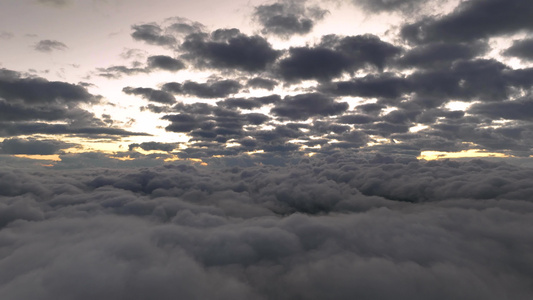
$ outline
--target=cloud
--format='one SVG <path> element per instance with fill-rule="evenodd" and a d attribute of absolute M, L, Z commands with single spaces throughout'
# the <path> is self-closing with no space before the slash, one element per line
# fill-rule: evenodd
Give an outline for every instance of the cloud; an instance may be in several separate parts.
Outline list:
<path fill-rule="evenodd" d="M 0 279 L 1 294 L 14 299 L 36 298 L 43 299 L 114 299 L 118 297 L 172 299 L 178 294 L 187 298 L 273 299 L 350 299 L 354 297 L 378 299 L 402 298 L 455 299 L 527 299 L 532 292 L 530 282 L 531 268 L 525 263 L 530 255 L 533 206 L 530 201 L 532 170 L 527 168 L 476 160 L 465 162 L 442 161 L 427 162 L 382 156 L 369 157 L 337 154 L 297 160 L 284 166 L 260 165 L 244 167 L 197 167 L 185 164 L 171 164 L 157 167 L 121 170 L 113 169 L 42 170 L 37 171 L 3 168 L 0 172 L 0 235 L 5 253 L 0 265 L 4 271 Z"/>
<path fill-rule="evenodd" d="M 524 60 L 533 60 L 533 39 L 524 39 L 522 40 L 517 40 L 513 41 L 513 45 L 509 48 L 504 51 L 503 52 L 504 55 L 509 56 L 517 57 Z"/>
<path fill-rule="evenodd" d="M 22 139 L 14 138 L 12 139 L 4 139 L 0 144 L 0 153 L 5 154 L 14 154 L 37 155 L 50 155 L 59 153 L 59 151 L 63 149 L 67 149 L 76 145 L 71 143 L 67 143 L 57 140 L 46 140 L 26 139 Z"/>
<path fill-rule="evenodd" d="M 398 63 L 402 66 L 408 68 L 441 68 L 449 65 L 455 61 L 472 59 L 485 53 L 488 49 L 487 44 L 482 42 L 466 43 L 446 43 L 438 42 L 416 47 L 405 53 L 402 57 L 398 59 Z"/>
<path fill-rule="evenodd" d="M 352 0 L 352 3 L 356 5 L 361 6 L 362 8 L 371 12 L 395 12 L 412 13 L 419 12 L 423 7 L 429 3 L 435 5 L 434 3 L 439 1 L 419 0 Z"/>
<path fill-rule="evenodd" d="M 147 100 L 164 104 L 171 104 L 176 102 L 175 97 L 171 94 L 165 91 L 157 90 L 150 88 L 139 88 L 125 87 L 121 90 L 125 93 L 131 95 L 138 95 Z"/>
<path fill-rule="evenodd" d="M 319 93 L 315 93 L 311 94 L 302 94 L 295 96 L 286 96 L 282 102 L 278 102 L 270 112 L 275 115 L 293 120 L 305 120 L 314 116 L 326 116 L 337 115 L 347 110 L 348 108 L 348 104 L 343 102 L 336 102 L 331 98 Z"/>
<path fill-rule="evenodd" d="M 305 0 L 287 0 L 277 2 L 273 4 L 256 6 L 254 10 L 254 18 L 262 27 L 261 33 L 275 35 L 287 39 L 293 35 L 304 35 L 310 32 L 313 28 L 316 22 L 322 20 L 328 11 L 317 6 L 308 6 Z"/>
<path fill-rule="evenodd" d="M 169 34 L 165 34 L 163 29 L 157 24 L 153 23 L 149 23 L 147 24 L 138 24 L 132 26 L 133 33 L 131 35 L 133 39 L 146 42 L 146 43 L 161 46 L 166 46 L 171 47 L 176 45 L 177 41 L 174 36 Z"/>
<path fill-rule="evenodd" d="M 528 1 L 514 0 L 473 0 L 471 1 L 463 1 L 449 14 L 438 17 L 429 17 L 420 21 L 404 25 L 401 31 L 402 37 L 413 43 L 423 43 L 443 41 L 446 42 L 469 42 L 479 39 L 486 39 L 495 36 L 500 36 L 529 30 L 533 24 L 533 3 Z"/>
<path fill-rule="evenodd" d="M 248 80 L 247 86 L 249 87 L 261 89 L 265 89 L 270 91 L 274 89 L 278 84 L 279 83 L 274 80 L 257 77 Z"/>
<path fill-rule="evenodd" d="M 38 77 L 24 77 L 21 73 L 5 69 L 0 69 L 0 118 L 0 136 L 32 135 L 38 133 L 59 135 L 66 134 L 81 135 L 108 136 L 147 135 L 143 133 L 135 133 L 115 127 L 110 127 L 92 113 L 80 107 L 82 105 L 100 104 L 102 97 L 97 95 L 92 95 L 84 86 L 58 81 L 51 81 Z"/>
<path fill-rule="evenodd" d="M 248 36 L 235 29 L 219 29 L 210 34 L 200 33 L 188 35 L 179 48 L 183 53 L 182 58 L 190 61 L 200 68 L 207 68 L 238 70 L 248 72 L 256 72 L 265 70 L 269 64 L 273 63 L 280 55 L 279 51 L 273 49 L 271 45 L 267 40 L 260 36 Z"/>
<path fill-rule="evenodd" d="M 142 63 L 138 62 L 134 62 L 132 67 L 120 65 L 111 66 L 106 68 L 97 68 L 98 76 L 114 79 L 120 78 L 124 75 L 128 76 L 140 74 L 146 74 L 160 70 L 174 72 L 176 72 L 186 68 L 185 64 L 181 60 L 173 58 L 169 56 L 163 55 L 155 55 L 153 56 L 149 56 L 146 60 L 146 66 L 141 67 Z"/>
<path fill-rule="evenodd" d="M 160 69 L 174 72 L 185 68 L 185 67 L 184 63 L 179 60 L 173 58 L 168 56 L 160 55 L 156 55 L 158 56 L 152 56 L 148 57 L 147 62 L 149 68 L 154 69 Z"/>
<path fill-rule="evenodd" d="M 380 70 L 384 69 L 386 62 L 401 52 L 400 48 L 388 43 L 381 41 L 377 36 L 369 35 L 349 36 L 345 37 L 333 35 L 322 36 L 321 43 L 313 47 L 295 47 L 289 49 L 289 56 L 281 60 L 277 67 L 279 73 L 287 82 L 297 82 L 303 80 L 315 79 L 321 81 L 328 81 L 340 76 L 345 73 L 353 73 L 357 70 L 368 66 L 372 66 Z"/>
<path fill-rule="evenodd" d="M 58 41 L 52 40 L 42 40 L 40 41 L 34 45 L 34 49 L 37 51 L 42 52 L 51 52 L 55 50 L 64 50 L 68 48 L 64 43 Z"/>
<path fill-rule="evenodd" d="M 531 120 L 533 113 L 533 99 L 530 97 L 526 97 L 524 98 L 518 99 L 510 101 L 506 101 L 497 103 L 489 103 L 477 104 L 469 109 L 469 113 L 479 114 L 484 115 L 490 117 L 495 120 L 501 119 L 512 120 Z"/>
<path fill-rule="evenodd" d="M 229 79 L 224 80 L 217 80 L 209 81 L 205 83 L 199 83 L 192 81 L 186 81 L 182 84 L 181 84 L 175 82 L 167 83 L 162 86 L 162 90 L 165 91 L 176 94 L 189 95 L 195 96 L 199 98 L 221 98 L 229 96 L 229 95 L 238 93 L 242 86 L 238 81 Z"/>
<path fill-rule="evenodd" d="M 57 81 L 49 81 L 43 78 L 35 77 L 29 77 L 23 78 L 21 74 L 17 72 L 5 69 L 0 69 L 0 97 L 11 103 L 21 102 L 27 104 L 66 104 L 89 103 L 95 103 L 99 101 L 100 97 L 91 95 L 83 86 Z"/>

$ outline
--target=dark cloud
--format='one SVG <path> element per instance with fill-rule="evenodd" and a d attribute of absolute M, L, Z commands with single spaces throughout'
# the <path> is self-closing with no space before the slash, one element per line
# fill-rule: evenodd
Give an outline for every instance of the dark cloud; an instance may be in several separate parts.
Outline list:
<path fill-rule="evenodd" d="M 491 118 L 496 120 L 500 119 L 513 120 L 522 120 L 529 121 L 533 120 L 533 99 L 529 97 L 524 98 L 496 103 L 487 103 L 477 104 L 471 107 L 467 112 L 474 114 L 480 114 Z"/>
<path fill-rule="evenodd" d="M 524 60 L 533 60 L 533 39 L 524 39 L 522 40 L 516 40 L 514 41 L 512 46 L 504 51 L 503 52 L 504 55 L 517 57 Z"/>
<path fill-rule="evenodd" d="M 283 38 L 288 38 L 293 35 L 303 35 L 309 33 L 313 28 L 316 22 L 324 18 L 328 11 L 316 6 L 308 6 L 306 1 L 290 0 L 283 1 L 280 1 L 273 4 L 256 6 L 254 12 L 254 17 L 258 23 L 262 26 L 262 34 L 271 34 L 279 36 Z"/>
<path fill-rule="evenodd" d="M 138 95 L 147 100 L 164 104 L 171 104 L 177 102 L 173 95 L 165 91 L 157 90 L 150 88 L 138 88 L 126 87 L 121 90 L 125 93 L 131 95 Z"/>
<path fill-rule="evenodd" d="M 0 153 L 5 154 L 14 154 L 37 155 L 46 155 L 57 154 L 61 150 L 70 148 L 76 145 L 75 144 L 67 143 L 56 140 L 48 140 L 26 139 L 12 138 L 14 139 L 4 139 L 0 144 Z"/>
<path fill-rule="evenodd" d="M 197 167 L 185 164 L 126 170 L 41 170 L 37 172 L 1 168 L 0 173 L 0 238 L 5 252 L 1 263 L 0 291 L 9 299 L 113 299 L 124 297 L 131 299 L 173 299 L 178 295 L 185 298 L 258 299 L 354 299 L 422 298 L 427 299 L 528 299 L 533 291 L 529 281 L 533 270 L 527 263 L 532 243 L 531 169 L 479 160 L 464 162 L 445 161 L 427 162 L 378 155 L 371 157 L 333 154 L 300 159 L 283 166 L 266 164 L 246 167 Z M 261 160 L 276 163 L 280 156 L 265 154 Z"/>
<path fill-rule="evenodd" d="M 149 136 L 149 134 L 140 132 L 133 132 L 114 127 L 101 127 L 100 124 L 86 124 L 89 126 L 74 126 L 71 124 L 51 124 L 38 122 L 26 123 L 0 122 L 0 136 L 8 136 L 8 137 L 24 135 L 42 134 L 55 135 L 74 135 L 84 137 L 110 137 L 115 136 L 119 137 L 134 136 Z"/>
<path fill-rule="evenodd" d="M 224 80 L 217 80 L 209 81 L 206 83 L 199 83 L 192 81 L 187 81 L 182 84 L 174 82 L 164 84 L 161 90 L 176 94 L 190 95 L 195 96 L 199 98 L 221 98 L 226 97 L 232 94 L 238 93 L 242 86 L 238 81 L 229 79 Z"/>
<path fill-rule="evenodd" d="M 181 61 L 168 56 L 162 55 L 158 55 L 156 56 L 152 56 L 148 57 L 147 62 L 148 68 L 155 69 L 160 69 L 174 72 L 185 68 L 185 64 Z"/>
<path fill-rule="evenodd" d="M 377 36 L 371 35 L 365 35 L 342 37 L 334 35 L 329 35 L 322 38 L 322 42 L 314 47 L 298 47 L 289 49 L 289 56 L 279 62 L 278 71 L 284 79 L 290 82 L 303 80 L 314 79 L 321 81 L 326 81 L 338 77 L 344 73 L 352 73 L 367 66 L 372 66 L 380 70 L 384 68 L 387 61 L 401 52 L 400 48 L 388 43 L 381 41 Z"/>
<path fill-rule="evenodd" d="M 90 94 L 85 87 L 64 82 L 54 81 L 49 81 L 43 78 L 35 77 L 31 77 L 23 78 L 20 73 L 4 69 L 0 69 L 0 97 L 11 103 L 21 102 L 27 104 L 68 104 L 66 105 L 81 103 L 97 103 L 101 98 Z"/>
<path fill-rule="evenodd" d="M 177 41 L 175 37 L 169 34 L 165 34 L 164 30 L 157 24 L 153 23 L 149 23 L 147 24 L 140 24 L 132 26 L 133 33 L 131 34 L 132 38 L 139 41 L 143 41 L 149 44 L 157 45 L 162 46 L 167 46 L 171 47 L 176 45 Z"/>
<path fill-rule="evenodd" d="M 479 39 L 486 39 L 491 37 L 514 33 L 525 30 L 530 30 L 533 25 L 533 3 L 529 1 L 517 0 L 473 0 L 469 1 L 462 1 L 454 11 L 449 14 L 440 17 L 428 18 L 403 26 L 401 33 L 402 37 L 413 43 L 422 43 L 442 41 L 447 42 L 469 42 Z"/>
<path fill-rule="evenodd" d="M 0 69 L 0 136 L 10 136 L 39 134 L 52 134 L 56 135 L 68 134 L 81 136 L 83 135 L 108 136 L 147 135 L 143 133 L 135 133 L 122 129 L 111 127 L 92 113 L 80 107 L 80 105 L 87 105 L 100 103 L 102 97 L 90 94 L 84 86 L 57 81 L 51 81 L 38 77 L 25 77 L 20 73 L 5 69 Z"/>
<path fill-rule="evenodd" d="M 270 91 L 274 89 L 278 84 L 278 82 L 274 80 L 261 78 L 259 77 L 254 77 L 256 78 L 249 79 L 247 85 L 249 87 L 254 88 L 265 89 Z"/>
<path fill-rule="evenodd" d="M 406 52 L 398 61 L 401 66 L 407 68 L 440 68 L 445 67 L 458 60 L 466 60 L 474 58 L 485 53 L 489 49 L 486 43 L 479 42 L 475 43 L 445 43 L 439 42 L 416 47 Z"/>
<path fill-rule="evenodd" d="M 324 91 L 339 95 L 346 95 L 363 97 L 368 98 L 380 97 L 389 98 L 397 98 L 411 90 L 410 84 L 406 78 L 387 73 L 376 75 L 369 74 L 364 77 L 355 79 L 351 81 L 342 81 L 324 85 L 320 88 Z"/>
<path fill-rule="evenodd" d="M 52 40 L 42 40 L 40 41 L 34 45 L 34 49 L 37 51 L 44 52 L 51 52 L 55 50 L 64 50 L 68 48 L 64 43 L 58 41 Z"/>
<path fill-rule="evenodd" d="M 186 37 L 185 41 L 181 44 L 180 48 L 184 53 L 183 58 L 192 62 L 198 67 L 204 67 L 226 69 L 235 69 L 249 72 L 253 72 L 265 70 L 267 66 L 275 61 L 281 53 L 273 48 L 263 37 L 257 36 L 248 36 L 241 33 L 236 29 L 228 29 L 215 31 L 210 35 L 204 33 L 192 34 Z"/>
<path fill-rule="evenodd" d="M 421 71 L 413 73 L 408 79 L 413 90 L 420 96 L 431 96 L 439 98 L 446 101 L 449 99 L 456 99 L 469 100 L 474 99 L 484 101 L 500 101 L 505 99 L 509 96 L 511 85 L 516 85 L 510 79 L 506 72 L 510 71 L 509 67 L 498 61 L 491 59 L 478 59 L 472 60 L 459 61 L 453 64 L 450 69 L 434 69 L 426 71 Z"/>
<path fill-rule="evenodd" d="M 275 115 L 293 120 L 305 120 L 314 116 L 328 116 L 340 114 L 348 109 L 348 104 L 343 102 L 336 102 L 331 98 L 319 93 L 313 93 L 311 94 L 302 94 L 294 96 L 286 96 L 282 101 L 277 103 L 274 108 L 271 109 L 271 113 Z"/>

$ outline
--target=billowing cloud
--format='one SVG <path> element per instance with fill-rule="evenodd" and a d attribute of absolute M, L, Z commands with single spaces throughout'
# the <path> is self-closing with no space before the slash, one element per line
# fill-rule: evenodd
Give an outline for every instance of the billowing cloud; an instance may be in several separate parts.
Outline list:
<path fill-rule="evenodd" d="M 528 299 L 532 292 L 530 281 L 531 268 L 523 261 L 529 261 L 533 207 L 530 201 L 532 169 L 485 161 L 457 162 L 423 162 L 383 156 L 370 157 L 335 155 L 329 157 L 307 158 L 285 166 L 257 166 L 224 168 L 198 167 L 181 164 L 130 170 L 47 170 L 36 172 L 7 169 L 0 170 L 0 235 L 5 253 L 0 265 L 3 271 L 0 283 L 1 294 L 13 299 L 36 298 L 42 299 L 85 298 L 113 299 L 117 297 L 173 299 L 178 295 L 189 298 L 274 299 L 322 299 L 333 296 L 337 299 L 369 298 L 376 299 L 405 298 L 452 299 Z"/>
<path fill-rule="evenodd" d="M 148 67 L 154 69 L 160 69 L 170 71 L 177 71 L 185 68 L 185 67 L 184 63 L 179 60 L 173 58 L 168 56 L 160 55 L 156 55 L 158 56 L 151 56 L 147 58 Z"/>
<path fill-rule="evenodd" d="M 316 22 L 324 18 L 328 11 L 317 6 L 308 6 L 305 0 L 286 0 L 267 5 L 260 5 L 255 7 L 254 14 L 255 19 L 262 27 L 262 34 L 271 34 L 279 36 L 283 38 L 288 38 L 293 35 L 303 35 L 309 33 L 313 28 Z"/>
<path fill-rule="evenodd" d="M 479 39 L 486 39 L 490 37 L 516 33 L 525 30 L 530 30 L 533 25 L 533 5 L 530 1 L 514 0 L 473 0 L 469 1 L 463 1 L 449 14 L 439 17 L 430 17 L 404 26 L 401 31 L 402 36 L 409 41 L 415 43 L 422 43 L 442 41 L 447 42 L 468 42 Z"/>
<path fill-rule="evenodd" d="M 278 71 L 285 80 L 291 82 L 296 82 L 302 80 L 314 79 L 322 81 L 326 81 L 340 76 L 344 73 L 353 73 L 357 70 L 369 66 L 382 70 L 390 59 L 401 52 L 400 48 L 386 42 L 382 41 L 376 36 L 370 35 L 366 35 L 342 37 L 334 35 L 323 36 L 321 43 L 313 47 L 295 47 L 289 49 L 289 56 L 279 62 Z"/>
<path fill-rule="evenodd" d="M 348 109 L 348 103 L 336 102 L 331 98 L 319 93 L 315 93 L 313 94 L 303 94 L 295 96 L 286 96 L 283 101 L 277 103 L 275 107 L 270 111 L 274 114 L 281 117 L 285 117 L 292 120 L 305 120 L 313 116 L 328 116 L 340 114 Z"/>
<path fill-rule="evenodd" d="M 25 77 L 21 73 L 1 68 L 0 73 L 0 123 L 0 136 L 10 136 L 39 134 L 47 134 L 60 135 L 64 134 L 83 135 L 107 135 L 126 136 L 130 134 L 135 135 L 146 135 L 142 133 L 133 133 L 121 128 L 110 127 L 92 113 L 82 108 L 80 106 L 101 103 L 102 96 L 92 95 L 84 86 L 58 81 L 51 81 L 38 77 Z"/>
<path fill-rule="evenodd" d="M 196 64 L 197 67 L 203 68 L 207 67 L 225 69 L 234 69 L 249 72 L 255 72 L 265 70 L 267 66 L 275 61 L 280 55 L 279 51 L 273 49 L 270 43 L 264 38 L 260 36 L 248 36 L 242 33 L 237 29 L 220 29 L 208 34 L 202 33 L 192 34 L 186 37 L 185 41 L 181 44 L 180 48 L 184 53 L 181 57 Z"/>

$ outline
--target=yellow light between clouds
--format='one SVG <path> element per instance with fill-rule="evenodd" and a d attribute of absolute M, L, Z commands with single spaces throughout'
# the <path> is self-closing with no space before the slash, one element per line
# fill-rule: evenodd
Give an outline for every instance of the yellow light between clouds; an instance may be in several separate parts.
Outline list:
<path fill-rule="evenodd" d="M 502 153 L 487 152 L 483 150 L 479 149 L 471 149 L 469 150 L 465 150 L 458 152 L 453 152 L 431 151 L 422 151 L 418 159 L 431 160 L 445 159 L 462 158 L 477 158 L 490 157 L 509 158 L 514 156 L 507 155 Z"/>

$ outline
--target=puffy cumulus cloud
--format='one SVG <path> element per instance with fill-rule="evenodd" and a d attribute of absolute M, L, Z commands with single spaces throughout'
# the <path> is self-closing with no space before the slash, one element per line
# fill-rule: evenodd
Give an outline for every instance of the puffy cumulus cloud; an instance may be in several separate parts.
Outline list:
<path fill-rule="evenodd" d="M 135 133 L 116 127 L 110 127 L 102 120 L 96 117 L 93 113 L 80 107 L 99 103 L 103 97 L 89 93 L 86 87 L 80 84 L 74 84 L 58 81 L 49 81 L 43 78 L 32 76 L 27 76 L 15 71 L 0 68 L 0 136 L 8 136 L 42 134 L 49 134 L 58 135 L 67 134 L 83 136 L 109 136 L 146 135 L 142 133 Z"/>
<path fill-rule="evenodd" d="M 401 52 L 401 48 L 380 40 L 379 37 L 372 35 L 349 36 L 345 37 L 334 35 L 323 36 L 320 43 L 312 47 L 308 46 L 304 47 L 294 47 L 289 49 L 289 56 L 281 60 L 276 67 L 277 71 L 283 79 L 289 82 L 298 82 L 302 80 L 306 80 L 313 79 L 321 81 L 327 81 L 339 77 L 345 73 L 353 73 L 357 70 L 369 66 L 373 67 L 379 70 L 383 70 L 389 60 Z"/>
<path fill-rule="evenodd" d="M 431 299 L 529 299 L 531 294 L 533 206 L 530 200 L 532 169 L 478 160 L 467 162 L 438 161 L 424 162 L 399 157 L 334 155 L 300 159 L 284 166 L 262 165 L 243 167 L 197 167 L 177 164 L 151 168 L 125 170 L 95 169 L 62 171 L 1 169 L 0 174 L 0 238 L 3 248 L 0 293 L 11 299 L 114 299 L 122 297 L 130 299 L 173 299 L 178 295 L 183 298 L 248 299 L 354 299 L 426 298 Z"/>
<path fill-rule="evenodd" d="M 402 37 L 413 43 L 423 43 L 443 41 L 446 42 L 468 42 L 479 39 L 486 39 L 490 37 L 516 33 L 522 31 L 530 31 L 533 25 L 533 3 L 529 1 L 515 0 L 473 0 L 469 1 L 461 1 L 459 5 L 450 13 L 442 16 L 432 17 L 428 17 L 416 22 L 405 24 L 401 30 Z"/>
<path fill-rule="evenodd" d="M 209 34 L 205 33 L 196 33 L 188 35 L 178 48 L 183 52 L 182 58 L 191 61 L 197 68 L 212 68 L 219 69 L 238 70 L 248 72 L 256 72 L 263 71 L 281 55 L 280 51 L 274 50 L 269 42 L 264 38 L 258 35 L 250 36 L 243 34 L 237 29 L 218 29 Z"/>
<path fill-rule="evenodd" d="M 57 81 L 49 81 L 43 78 L 35 77 L 23 77 L 22 73 L 6 69 L 0 69 L 0 97 L 10 103 L 22 102 L 28 104 L 59 104 L 82 103 L 94 103 L 99 101 L 100 97 L 95 96 L 90 94 L 85 87 L 78 85 Z"/>
<path fill-rule="evenodd" d="M 295 96 L 286 96 L 282 102 L 278 102 L 274 108 L 272 108 L 271 112 L 276 115 L 281 117 L 285 117 L 291 120 L 305 120 L 313 116 L 326 116 L 337 115 L 347 110 L 348 108 L 348 104 L 344 102 L 336 102 L 331 98 L 319 93 L 315 93 L 311 94 L 302 94 Z"/>
<path fill-rule="evenodd" d="M 322 20 L 328 11 L 317 6 L 309 6 L 306 0 L 286 0 L 270 4 L 260 5 L 254 8 L 254 18 L 262 27 L 261 33 L 266 34 L 271 34 L 279 36 L 283 38 L 288 38 L 293 35 L 303 35 L 309 33 L 313 28 L 316 22 Z"/>
<path fill-rule="evenodd" d="M 68 48 L 64 43 L 58 41 L 52 40 L 42 40 L 40 41 L 34 45 L 34 49 L 37 51 L 44 52 L 51 52 L 55 50 L 64 50 Z"/>
<path fill-rule="evenodd" d="M 184 63 L 179 60 L 173 58 L 168 56 L 162 55 L 158 55 L 154 56 L 151 56 L 147 58 L 148 67 L 152 69 L 160 69 L 170 71 L 174 71 L 174 72 L 185 68 L 185 67 Z"/>

